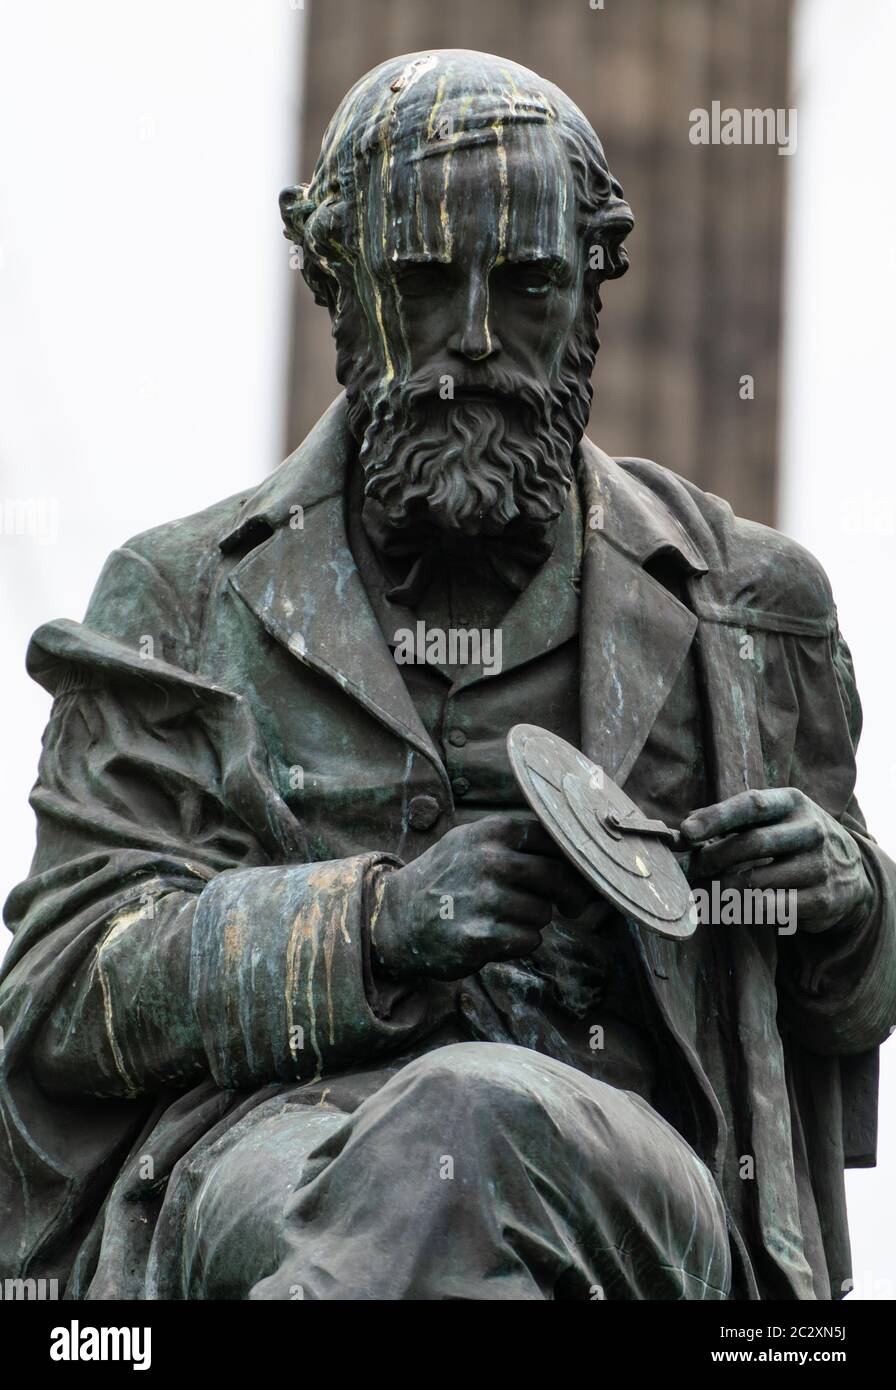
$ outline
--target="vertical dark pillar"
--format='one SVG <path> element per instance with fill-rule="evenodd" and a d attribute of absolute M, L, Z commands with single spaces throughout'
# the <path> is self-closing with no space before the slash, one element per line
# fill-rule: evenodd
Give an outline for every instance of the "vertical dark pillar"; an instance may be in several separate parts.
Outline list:
<path fill-rule="evenodd" d="M 609 452 L 650 456 L 728 499 L 741 514 L 773 521 L 777 443 L 781 268 L 787 162 L 773 145 L 693 145 L 690 138 L 692 108 L 788 108 L 788 56 L 791 0 L 604 0 L 603 10 L 577 0 L 309 0 L 301 178 L 310 177 L 324 127 L 342 95 L 363 72 L 388 57 L 431 47 L 469 47 L 499 53 L 531 67 L 569 92 L 594 123 L 636 216 L 629 276 L 605 287 L 596 399 L 589 434 Z M 338 389 L 328 321 L 297 277 L 288 448 L 299 441 Z M 753 377 L 753 399 L 741 399 L 741 378 Z"/>

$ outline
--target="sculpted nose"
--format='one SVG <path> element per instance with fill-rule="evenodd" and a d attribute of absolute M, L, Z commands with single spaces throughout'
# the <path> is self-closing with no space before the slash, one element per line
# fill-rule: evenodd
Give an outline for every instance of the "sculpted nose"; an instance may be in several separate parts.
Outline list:
<path fill-rule="evenodd" d="M 487 280 L 476 279 L 467 287 L 460 310 L 460 321 L 446 344 L 450 352 L 473 361 L 482 361 L 495 355 L 503 349 L 497 336 L 492 330 L 489 320 L 490 310 Z"/>

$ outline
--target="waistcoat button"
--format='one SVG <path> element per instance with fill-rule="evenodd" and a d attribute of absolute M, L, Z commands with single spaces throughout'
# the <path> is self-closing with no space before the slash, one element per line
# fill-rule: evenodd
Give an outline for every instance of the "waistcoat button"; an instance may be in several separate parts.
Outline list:
<path fill-rule="evenodd" d="M 416 831 L 424 831 L 433 827 L 441 815 L 441 807 L 439 802 L 433 795 L 423 794 L 411 798 L 408 809 L 408 821 L 411 828 Z"/>

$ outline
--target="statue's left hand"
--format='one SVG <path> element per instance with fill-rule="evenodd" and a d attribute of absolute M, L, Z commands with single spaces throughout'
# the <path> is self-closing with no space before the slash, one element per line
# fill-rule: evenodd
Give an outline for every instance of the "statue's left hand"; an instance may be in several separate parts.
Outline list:
<path fill-rule="evenodd" d="M 802 792 L 792 787 L 744 792 L 690 814 L 681 825 L 682 843 L 697 847 L 689 877 L 703 880 L 722 879 L 740 888 L 795 889 L 798 927 L 809 932 L 822 932 L 837 925 L 862 920 L 873 893 L 856 840 L 836 820 Z"/>

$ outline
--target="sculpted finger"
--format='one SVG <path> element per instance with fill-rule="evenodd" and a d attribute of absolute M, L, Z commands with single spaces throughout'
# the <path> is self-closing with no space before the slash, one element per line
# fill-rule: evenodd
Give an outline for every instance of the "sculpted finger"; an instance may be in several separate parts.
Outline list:
<path fill-rule="evenodd" d="M 733 834 L 718 842 L 703 846 L 692 861 L 692 871 L 700 877 L 716 878 L 738 864 L 747 864 L 766 858 L 773 858 L 805 852 L 819 847 L 825 838 L 821 824 L 809 816 L 776 823 L 768 826 Z"/>
<path fill-rule="evenodd" d="M 796 921 L 799 931 L 814 933 L 823 931 L 830 927 L 836 919 L 836 914 L 832 914 L 827 886 L 823 883 L 816 883 L 808 886 L 797 888 L 796 909 Z"/>
<path fill-rule="evenodd" d="M 523 958 L 535 952 L 541 944 L 541 931 L 531 926 L 502 923 L 500 927 L 493 928 L 484 933 L 479 954 L 481 963 L 504 960 Z"/>
<path fill-rule="evenodd" d="M 682 823 L 680 828 L 684 842 L 695 844 L 723 835 L 778 821 L 791 814 L 797 805 L 799 793 L 790 788 L 746 791 L 717 804 L 694 811 Z"/>
<path fill-rule="evenodd" d="M 813 855 L 797 855 L 773 864 L 756 868 L 731 877 L 729 881 L 739 887 L 751 887 L 759 889 L 804 889 L 822 884 L 826 877 L 825 866 L 822 857 Z"/>
<path fill-rule="evenodd" d="M 492 871 L 495 881 L 507 888 L 517 887 L 554 901 L 563 875 L 563 864 L 554 858 L 514 851 L 506 851 L 494 857 Z"/>
<path fill-rule="evenodd" d="M 495 878 L 509 888 L 516 887 L 541 896 L 557 906 L 562 915 L 576 918 L 594 898 L 594 890 L 565 859 L 554 859 L 520 853 L 506 855 Z"/>
<path fill-rule="evenodd" d="M 499 909 L 496 915 L 502 923 L 514 927 L 534 928 L 540 931 L 550 922 L 553 912 L 553 904 L 550 899 L 522 891 L 509 891 L 502 895 Z"/>
<path fill-rule="evenodd" d="M 534 816 L 520 814 L 486 818 L 491 822 L 490 833 L 493 840 L 509 849 L 525 854 L 549 857 L 555 859 L 563 853 L 549 834 Z"/>

